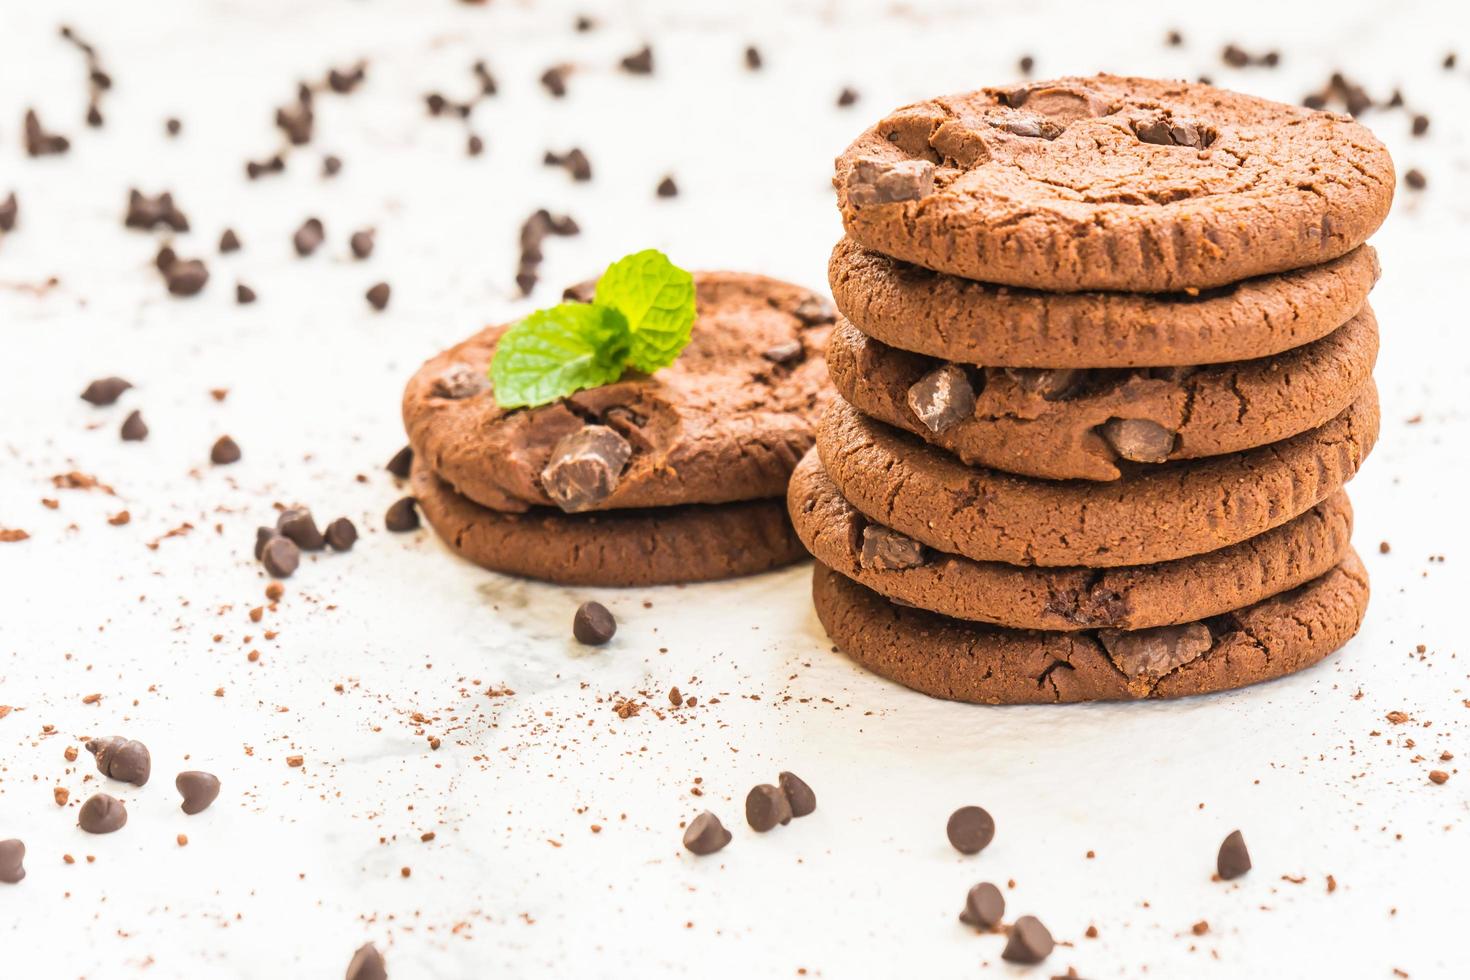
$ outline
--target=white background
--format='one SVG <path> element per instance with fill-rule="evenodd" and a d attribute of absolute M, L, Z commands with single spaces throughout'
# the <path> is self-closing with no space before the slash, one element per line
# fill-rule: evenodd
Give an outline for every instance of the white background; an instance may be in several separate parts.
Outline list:
<path fill-rule="evenodd" d="M 1085 977 L 1466 977 L 1470 690 L 1466 677 L 1467 531 L 1466 117 L 1470 94 L 1470 32 L 1460 3 L 1162 5 L 1155 3 L 637 3 L 615 4 L 184 0 L 140 4 L 0 2 L 0 194 L 19 192 L 22 225 L 0 241 L 0 526 L 28 529 L 31 540 L 0 547 L 0 753 L 0 836 L 26 840 L 29 878 L 0 890 L 0 977 L 336 977 L 366 939 L 385 950 L 393 979 L 504 976 L 1048 976 L 1074 966 Z M 1429 190 L 1403 193 L 1379 236 L 1383 439 L 1352 492 L 1375 595 L 1364 632 L 1339 655 L 1304 675 L 1238 693 L 1174 703 L 999 709 L 937 703 L 866 675 L 832 652 L 810 608 L 806 567 L 721 586 L 597 592 L 510 581 L 456 561 L 428 534 L 386 535 L 380 515 L 399 492 L 380 466 L 402 444 L 398 392 L 419 361 L 484 324 L 515 318 L 629 250 L 659 246 L 686 267 L 759 270 L 820 288 L 839 226 L 828 183 L 831 158 L 872 119 L 912 98 L 1014 79 L 1019 55 L 1035 54 L 1038 76 L 1102 70 L 1195 77 L 1295 102 L 1341 67 L 1383 97 L 1396 85 L 1434 122 L 1417 140 L 1403 112 L 1366 115 L 1403 170 L 1422 168 Z M 250 624 L 266 583 L 249 547 L 277 501 L 353 517 L 365 534 L 352 554 L 307 559 L 277 610 Z M 173 191 L 195 227 L 176 247 L 208 260 L 213 279 L 199 298 L 169 299 L 150 263 L 157 239 L 121 226 L 128 186 Z M 100 786 L 89 756 L 67 765 L 64 747 L 116 731 L 151 746 L 155 778 L 144 788 L 107 784 L 128 803 L 129 826 L 99 839 L 76 829 L 76 806 Z M 242 163 L 276 149 L 272 115 L 298 81 L 365 56 L 370 79 L 354 96 L 318 98 L 316 139 L 277 177 L 245 182 Z M 1002 942 L 956 923 L 966 889 L 979 880 L 1008 881 L 1009 915 L 1036 913 L 1065 945 L 1030 972 L 999 961 Z M 529 302 L 513 298 L 516 228 L 541 205 L 574 213 L 585 233 L 547 242 L 543 286 Z M 745 791 L 786 768 L 818 793 L 817 813 L 762 837 L 740 819 Z M 459 123 L 425 117 L 422 94 L 469 95 L 482 56 L 502 84 L 472 120 L 488 151 L 470 160 Z M 115 81 L 102 130 L 85 129 L 82 57 L 55 36 L 63 20 L 95 43 Z M 989 808 L 999 832 L 984 854 L 964 859 L 944 841 L 945 817 L 966 802 Z M 569 641 L 572 609 L 595 596 L 620 617 L 617 641 L 593 652 Z M 698 861 L 680 849 L 680 823 L 708 806 L 736 835 L 722 854 Z M 214 770 L 225 790 L 205 815 L 182 816 L 171 778 L 184 767 Z M 65 157 L 24 158 L 18 124 L 28 104 L 75 143 Z M 1210 882 L 1218 841 L 1240 827 L 1256 868 L 1235 884 Z M 1218 51 L 1226 41 L 1284 52 L 1281 69 L 1226 70 Z M 110 410 L 77 400 L 87 380 L 113 373 L 138 385 Z M 590 155 L 596 179 L 576 186 L 539 157 L 577 145 Z M 310 214 L 324 220 L 329 242 L 307 261 L 292 255 L 289 235 Z M 98 475 L 118 494 L 52 489 L 50 476 L 74 469 Z M 577 65 L 566 100 L 550 100 L 535 79 L 561 60 Z M 656 47 L 652 79 L 611 70 L 646 39 Z M 208 446 L 226 431 L 244 448 L 240 465 L 210 468 Z M 348 258 L 347 233 L 375 225 L 379 250 L 366 264 Z M 137 407 L 153 430 L 146 443 L 120 443 L 116 428 Z M 387 313 L 372 314 L 361 293 L 381 278 L 395 291 Z M 671 715 L 663 696 L 675 684 L 704 703 Z M 214 254 L 226 225 L 246 243 L 234 257 Z M 346 160 L 335 182 L 317 175 L 324 151 Z M 254 307 L 233 304 L 237 278 L 261 294 Z M 622 696 L 650 705 L 624 721 L 611 708 Z M 654 200 L 663 174 L 677 176 L 680 198 Z M 767 69 L 744 70 L 745 44 L 759 44 Z M 570 30 L 583 9 L 603 21 L 590 35 Z M 850 110 L 833 104 L 848 83 L 862 94 Z M 59 277 L 43 297 L 18 286 Z M 145 546 L 184 521 L 193 532 Z M 1439 68 L 1458 45 L 1463 67 Z"/>

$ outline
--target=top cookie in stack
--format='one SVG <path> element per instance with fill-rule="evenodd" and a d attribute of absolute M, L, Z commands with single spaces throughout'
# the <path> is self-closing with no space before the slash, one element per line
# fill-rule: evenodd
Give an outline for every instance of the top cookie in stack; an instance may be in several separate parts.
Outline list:
<path fill-rule="evenodd" d="M 1195 84 L 1097 75 L 973 93 L 906 106 L 865 132 L 838 161 L 835 182 L 848 236 L 834 251 L 829 270 L 840 317 L 827 356 L 840 396 L 818 428 L 817 451 L 799 467 L 788 498 L 799 534 L 818 557 L 817 610 L 840 647 L 876 670 L 933 695 L 992 702 L 1166 696 L 1229 688 L 1289 672 L 1321 659 L 1355 633 L 1367 600 L 1367 581 L 1347 542 L 1351 511 L 1340 490 L 1372 448 L 1379 418 L 1371 375 L 1379 336 L 1366 297 L 1378 274 L 1376 255 L 1364 242 L 1386 216 L 1395 183 L 1391 159 L 1370 133 L 1347 117 L 1291 107 Z"/>

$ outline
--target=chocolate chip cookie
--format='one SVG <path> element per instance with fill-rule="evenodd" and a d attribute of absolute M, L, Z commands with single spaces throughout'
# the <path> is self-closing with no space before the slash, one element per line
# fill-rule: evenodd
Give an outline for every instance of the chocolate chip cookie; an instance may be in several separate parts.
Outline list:
<path fill-rule="evenodd" d="M 783 499 L 763 499 L 711 505 L 694 505 L 572 514 L 545 507 L 515 514 L 488 509 L 457 493 L 422 462 L 414 462 L 412 489 L 424 516 L 446 545 L 464 558 L 495 571 L 569 585 L 620 587 L 657 585 L 725 579 L 765 571 L 801 560 L 807 554 L 790 525 Z"/>
<path fill-rule="evenodd" d="M 1335 330 L 1362 307 L 1379 274 L 1376 252 L 1366 245 L 1319 265 L 1207 290 L 1157 295 L 1110 292 L 1052 293 L 989 284 L 938 273 L 865 249 L 850 239 L 841 240 L 829 261 L 829 280 L 839 311 L 865 334 L 894 347 L 962 363 L 1003 366 L 1088 368 L 1199 365 L 1254 359 L 1305 345 Z"/>
<path fill-rule="evenodd" d="M 921 102 L 896 110 L 858 138 L 838 160 L 834 181 L 847 235 L 866 247 L 931 269 L 982 281 L 1056 291 L 1105 290 L 1160 292 L 1217 287 L 1252 277 L 1328 262 L 1360 246 L 1388 215 L 1396 181 L 1387 149 L 1366 129 L 1345 115 L 1286 105 L 1193 83 L 1098 75 L 995 88 Z"/>
<path fill-rule="evenodd" d="M 1343 646 L 1359 629 L 1369 597 L 1368 579 L 1359 559 L 1351 550 L 1337 567 L 1297 588 L 1218 617 L 1139 631 L 1091 630 L 1064 632 L 1013 630 L 958 620 L 896 604 L 818 563 L 814 571 L 813 592 L 818 616 L 837 648 L 864 667 L 921 693 L 948 699 L 989 704 L 1046 703 L 1180 697 L 1237 688 L 1304 670 Z"/>
<path fill-rule="evenodd" d="M 884 526 L 871 523 L 839 495 L 813 451 L 796 467 L 788 495 L 789 510 L 798 535 L 820 563 L 896 602 L 963 619 L 1020 629 L 1063 631 L 1103 628 L 1134 630 L 1191 622 L 1247 606 L 1317 578 L 1338 564 L 1348 552 L 1353 510 L 1341 491 L 1285 524 L 1222 550 L 1151 565 L 1109 569 L 1020 567 L 999 562 L 980 562 L 927 548 Z"/>
<path fill-rule="evenodd" d="M 467 498 L 494 510 L 513 514 L 540 506 L 575 512 L 781 498 L 791 470 L 812 443 L 814 423 L 831 392 L 822 355 L 834 319 L 830 304 L 805 288 L 752 274 L 695 273 L 698 313 L 689 344 L 673 365 L 650 376 L 635 374 L 539 408 L 508 410 L 497 407 L 486 373 L 504 326 L 489 328 L 429 360 L 409 382 L 403 398 L 403 417 L 415 455 Z"/>
<path fill-rule="evenodd" d="M 1345 410 L 1370 377 L 1378 349 L 1377 324 L 1370 309 L 1366 309 L 1320 340 L 1273 357 L 1196 368 L 1104 369 L 971 367 L 898 350 L 867 337 L 841 318 L 827 350 L 828 368 L 838 392 L 860 412 L 918 435 L 971 464 L 1047 479 L 1117 480 L 1125 462 L 1148 464 L 1221 455 L 1280 441 L 1325 423 Z"/>
<path fill-rule="evenodd" d="M 1103 482 L 1037 480 L 970 466 L 908 434 L 868 418 L 838 397 L 818 425 L 817 444 L 824 468 L 842 496 L 869 519 L 941 552 L 1020 565 L 1110 567 L 1156 563 L 1224 548 L 1285 523 L 1335 493 L 1355 473 L 1377 439 L 1379 415 L 1376 389 L 1370 381 L 1349 408 L 1326 424 L 1283 441 L 1241 453 L 1160 465 L 1130 464 L 1118 480 Z"/>

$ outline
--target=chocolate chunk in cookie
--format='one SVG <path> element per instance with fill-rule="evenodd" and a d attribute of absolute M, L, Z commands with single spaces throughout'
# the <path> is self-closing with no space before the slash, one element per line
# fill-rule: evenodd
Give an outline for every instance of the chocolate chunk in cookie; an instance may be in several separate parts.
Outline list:
<path fill-rule="evenodd" d="M 1214 641 L 1208 628 L 1201 621 L 1186 624 L 1166 626 L 1137 631 L 1099 630 L 1096 636 L 1113 662 L 1129 678 L 1146 677 L 1154 680 L 1208 652 Z"/>
<path fill-rule="evenodd" d="M 919 200 L 933 193 L 935 167 L 928 160 L 910 160 L 888 162 L 872 159 L 858 159 L 854 163 L 847 179 L 847 198 L 852 205 L 861 207 Z"/>
<path fill-rule="evenodd" d="M 489 383 L 484 374 L 465 364 L 457 363 L 449 366 L 434 381 L 433 390 L 434 396 L 452 399 L 461 399 L 475 395 L 489 387 Z"/>
<path fill-rule="evenodd" d="M 1161 463 L 1167 460 L 1174 449 L 1177 439 L 1176 433 L 1155 422 L 1145 419 L 1111 419 L 1100 428 L 1100 432 L 1112 448 L 1124 459 L 1136 462 Z"/>
<path fill-rule="evenodd" d="M 976 402 L 975 391 L 964 369 L 955 364 L 946 364 L 929 372 L 908 388 L 906 399 L 908 406 L 925 426 L 932 432 L 941 432 L 973 414 Z"/>
<path fill-rule="evenodd" d="M 869 570 L 885 571 L 909 569 L 924 565 L 926 561 L 924 546 L 917 541 L 889 528 L 871 524 L 863 528 L 860 561 L 861 566 Z"/>
<path fill-rule="evenodd" d="M 618 482 L 632 455 L 632 448 L 626 439 L 609 426 L 589 425 L 562 438 L 553 448 L 550 460 L 541 473 L 542 485 L 553 500 L 563 511 L 570 513 L 586 510 L 600 503 L 616 490 Z"/>

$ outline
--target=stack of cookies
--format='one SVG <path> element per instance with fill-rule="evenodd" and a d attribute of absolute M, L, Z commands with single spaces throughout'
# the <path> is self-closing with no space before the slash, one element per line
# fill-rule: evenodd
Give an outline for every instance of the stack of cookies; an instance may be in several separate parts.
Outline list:
<path fill-rule="evenodd" d="M 1395 182 L 1384 147 L 1350 117 L 1282 105 L 1201 85 L 1098 75 L 971 93 L 903 107 L 863 134 L 837 161 L 836 185 L 847 236 L 832 253 L 829 276 L 840 315 L 826 356 L 838 393 L 788 491 L 795 528 L 818 560 L 813 591 L 819 616 L 840 650 L 879 673 L 928 694 L 988 704 L 1170 697 L 1227 689 L 1290 673 L 1320 661 L 1356 633 L 1368 601 L 1367 575 L 1349 543 L 1352 513 L 1342 489 L 1370 452 L 1378 431 L 1375 318 L 1366 301 L 1379 267 L 1367 239 L 1387 215 Z"/>
<path fill-rule="evenodd" d="M 445 543 L 464 557 L 497 571 L 572 585 L 634 586 L 718 579 L 764 571 L 806 557 L 787 517 L 784 496 L 792 469 L 813 444 L 815 424 L 831 394 L 822 354 L 835 318 L 828 301 L 801 287 L 756 275 L 717 272 L 694 274 L 697 311 L 690 342 L 672 365 L 649 376 L 637 373 L 534 409 L 503 409 L 497 403 L 486 373 L 506 326 L 490 327 L 429 360 L 408 383 L 402 403 L 412 462 L 398 468 L 412 483 L 413 500 Z M 591 300 L 593 282 L 567 290 L 567 300 Z"/>

